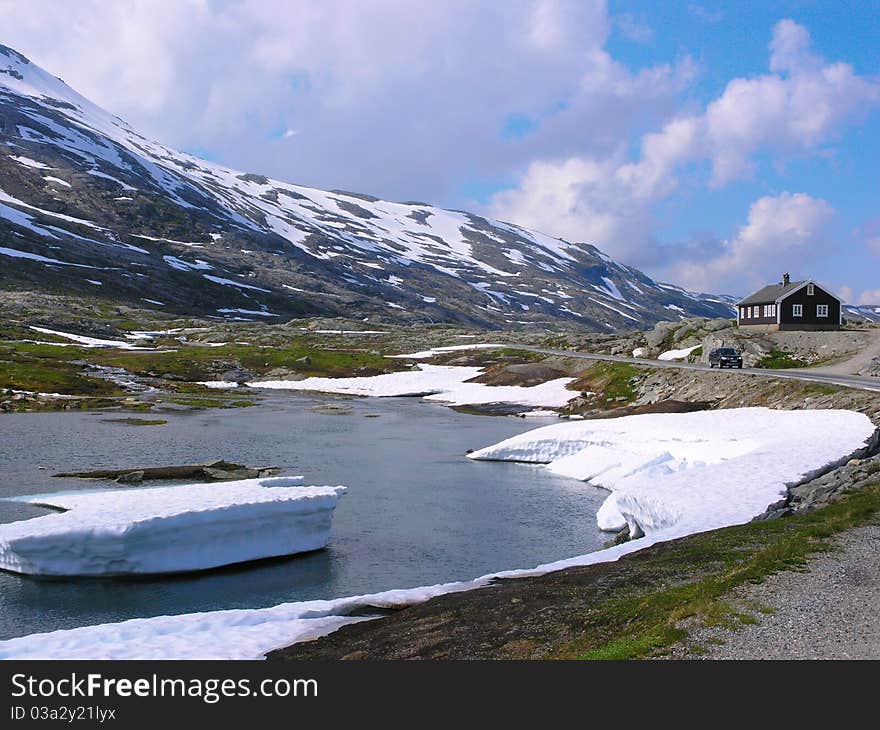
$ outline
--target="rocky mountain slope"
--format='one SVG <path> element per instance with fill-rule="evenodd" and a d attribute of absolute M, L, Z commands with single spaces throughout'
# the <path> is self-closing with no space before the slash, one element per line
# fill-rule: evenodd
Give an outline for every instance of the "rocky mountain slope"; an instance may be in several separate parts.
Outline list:
<path fill-rule="evenodd" d="M 844 316 L 848 321 L 855 322 L 865 322 L 880 323 L 880 305 L 844 305 Z"/>
<path fill-rule="evenodd" d="M 395 203 L 356 193 L 318 190 L 242 173 L 170 149 L 143 136 L 13 50 L 0 45 L 0 287 L 78 294 L 165 311 L 230 319 L 278 321 L 300 316 L 323 315 L 406 321 L 441 321 L 492 327 L 565 322 L 592 331 L 638 330 L 661 320 L 691 316 L 730 317 L 730 298 L 691 293 L 656 281 L 637 270 L 615 262 L 591 244 L 567 242 L 506 223 L 416 202 Z"/>

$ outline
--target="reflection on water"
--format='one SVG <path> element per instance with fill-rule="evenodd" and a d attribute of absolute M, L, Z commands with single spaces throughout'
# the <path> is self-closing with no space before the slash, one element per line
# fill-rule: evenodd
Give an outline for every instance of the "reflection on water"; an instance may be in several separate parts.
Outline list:
<path fill-rule="evenodd" d="M 216 571 L 165 578 L 49 580 L 0 573 L 0 638 L 136 617 L 219 609 L 270 606 L 281 602 L 336 597 L 471 578 L 491 571 L 530 566 L 596 549 L 608 538 L 595 527 L 595 513 L 607 493 L 582 483 L 549 474 L 540 468 L 508 463 L 474 462 L 465 458 L 466 449 L 478 448 L 546 423 L 536 419 L 493 418 L 467 415 L 414 399 L 333 399 L 320 396 L 280 393 L 256 408 L 162 415 L 167 425 L 136 427 L 110 422 L 108 413 L 17 414 L 0 416 L 0 497 L 117 485 L 50 477 L 55 471 L 197 463 L 222 459 L 251 466 L 278 465 L 287 474 L 304 474 L 304 484 L 345 484 L 350 488 L 336 510 L 330 548 L 306 555 L 235 566 Z M 46 510 L 20 503 L 0 501 L 0 523 L 46 514 Z M 329 402 L 345 409 L 315 407 Z"/>

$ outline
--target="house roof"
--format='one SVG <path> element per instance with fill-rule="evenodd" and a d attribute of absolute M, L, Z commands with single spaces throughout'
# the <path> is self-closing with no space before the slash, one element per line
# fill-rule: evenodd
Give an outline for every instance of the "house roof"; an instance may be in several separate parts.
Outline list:
<path fill-rule="evenodd" d="M 744 305 L 770 303 L 774 302 L 803 285 L 807 280 L 790 282 L 788 285 L 779 284 L 775 284 L 767 286 L 752 294 L 739 302 L 738 305 Z"/>

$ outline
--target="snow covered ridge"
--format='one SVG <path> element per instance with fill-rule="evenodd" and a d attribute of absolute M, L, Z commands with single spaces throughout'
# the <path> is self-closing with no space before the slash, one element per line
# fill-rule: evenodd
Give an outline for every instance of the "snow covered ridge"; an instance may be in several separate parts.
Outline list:
<path fill-rule="evenodd" d="M 30 326 L 31 330 L 44 334 L 54 335 L 71 341 L 84 347 L 95 348 L 110 348 L 136 350 L 153 349 L 136 346 L 131 342 L 102 339 L 58 331 L 36 326 Z M 44 344 L 52 344 L 62 346 L 65 343 L 55 343 L 45 342 Z"/>
<path fill-rule="evenodd" d="M 389 313 L 411 322 L 413 318 L 505 324 L 563 319 L 602 331 L 646 325 L 669 316 L 668 306 L 685 315 L 730 316 L 731 308 L 724 302 L 659 283 L 639 271 L 618 263 L 588 243 L 570 242 L 482 216 L 417 202 L 397 203 L 345 191 L 325 191 L 237 171 L 169 148 L 143 136 L 13 50 L 0 45 L 0 116 L 13 121 L 0 129 L 0 167 L 12 180 L 37 181 L 41 190 L 51 183 L 51 199 L 64 203 L 64 210 L 76 211 L 83 195 L 98 191 L 124 203 L 125 216 L 107 215 L 117 204 L 94 211 L 95 221 L 58 214 L 43 194 L 22 200 L 0 193 L 0 226 L 23 239 L 0 249 L 0 256 L 15 257 L 23 267 L 42 269 L 40 275 L 69 287 L 74 280 L 76 267 L 94 266 L 103 270 L 101 282 L 114 286 L 115 294 L 225 318 L 301 315 L 304 303 L 327 315 L 339 313 L 328 299 L 357 297 L 362 314 Z M 148 198 L 187 219 L 193 240 L 177 240 L 129 224 Z M 296 261 L 296 275 L 285 281 L 275 263 L 264 263 L 257 251 Z M 71 255 L 54 257 L 51 247 L 61 240 Z M 137 265 L 136 279 L 125 264 Z"/>
<path fill-rule="evenodd" d="M 303 487 L 298 478 L 278 477 L 208 484 L 70 492 L 16 498 L 32 504 L 57 507 L 68 511 L 0 525 L 0 569 L 26 574 L 46 576 L 94 576 L 167 573 L 201 570 L 253 560 L 321 549 L 329 542 L 332 514 L 346 487 Z"/>
<path fill-rule="evenodd" d="M 587 481 L 612 491 L 596 515 L 600 529 L 617 531 L 628 525 L 631 536 L 681 535 L 748 521 L 786 494 L 786 485 L 857 449 L 876 429 L 864 414 L 838 410 L 792 411 L 746 408 L 681 414 L 649 414 L 613 419 L 557 424 L 534 430 L 472 453 L 468 458 L 541 463 L 554 473 Z"/>
<path fill-rule="evenodd" d="M 530 387 L 518 386 L 492 386 L 478 383 L 466 382 L 482 374 L 482 368 L 420 364 L 416 370 L 365 377 L 337 378 L 312 377 L 301 380 L 256 381 L 248 383 L 249 387 L 286 390 L 313 391 L 371 397 L 419 397 L 452 405 L 474 405 L 494 403 L 507 403 L 528 406 L 561 407 L 579 394 L 567 388 L 574 378 L 561 378 Z"/>

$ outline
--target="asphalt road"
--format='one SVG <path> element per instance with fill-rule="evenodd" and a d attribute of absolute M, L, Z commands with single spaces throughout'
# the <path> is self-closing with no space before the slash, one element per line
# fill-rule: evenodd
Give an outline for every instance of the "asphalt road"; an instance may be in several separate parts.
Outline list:
<path fill-rule="evenodd" d="M 854 375 L 824 373 L 803 369 L 789 369 L 783 370 L 745 368 L 732 371 L 747 376 L 770 378 L 784 378 L 849 387 L 870 391 L 880 392 L 880 378 Z M 517 346 L 517 349 L 528 350 L 538 353 L 589 360 L 620 362 L 657 368 L 675 368 L 679 369 L 709 371 L 708 365 L 687 363 L 678 361 L 666 361 L 581 352 L 577 351 L 549 349 L 526 346 Z"/>

